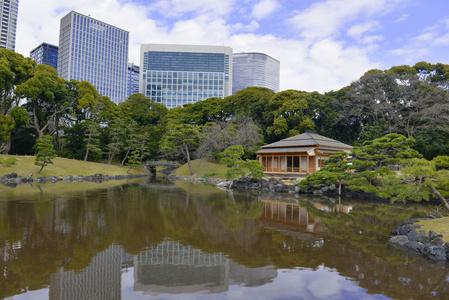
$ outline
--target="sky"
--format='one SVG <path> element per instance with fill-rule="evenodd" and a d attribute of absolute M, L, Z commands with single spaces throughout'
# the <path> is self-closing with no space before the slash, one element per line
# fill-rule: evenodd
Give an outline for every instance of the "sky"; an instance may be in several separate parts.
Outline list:
<path fill-rule="evenodd" d="M 247 52 L 262 52 L 280 61 L 281 71 L 280 90 L 292 89 L 307 91 L 327 92 L 345 87 L 371 69 L 387 69 L 393 66 L 414 64 L 421 61 L 449 64 L 449 1 L 444 0 L 248 0 L 40 0 L 20 0 L 16 40 L 16 52 L 28 57 L 31 50 L 43 42 L 58 45 L 60 18 L 73 10 L 130 32 L 129 61 L 140 66 L 140 44 L 181 44 L 230 46 L 234 53 Z"/>

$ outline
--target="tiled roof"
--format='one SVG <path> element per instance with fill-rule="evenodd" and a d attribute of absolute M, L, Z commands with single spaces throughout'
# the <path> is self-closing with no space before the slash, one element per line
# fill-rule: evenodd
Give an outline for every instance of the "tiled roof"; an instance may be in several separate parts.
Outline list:
<path fill-rule="evenodd" d="M 315 148 L 313 147 L 289 147 L 287 148 L 272 148 L 262 149 L 256 152 L 257 154 L 268 153 L 291 153 L 306 152 L 311 150 Z"/>
<path fill-rule="evenodd" d="M 303 147 L 312 146 L 318 146 L 318 148 L 324 148 L 327 150 L 335 149 L 338 150 L 349 150 L 353 148 L 352 146 L 348 145 L 332 139 L 317 134 L 315 133 L 307 132 L 302 134 L 288 138 L 282 140 L 274 143 L 263 146 L 261 151 L 268 149 L 277 148 Z"/>

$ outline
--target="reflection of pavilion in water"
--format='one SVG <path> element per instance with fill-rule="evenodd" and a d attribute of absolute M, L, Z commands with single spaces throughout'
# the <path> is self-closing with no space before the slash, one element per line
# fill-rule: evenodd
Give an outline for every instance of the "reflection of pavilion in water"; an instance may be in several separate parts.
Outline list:
<path fill-rule="evenodd" d="M 166 240 L 160 244 L 148 250 L 142 252 L 134 258 L 134 290 L 153 295 L 158 295 L 162 293 L 176 294 L 187 293 L 193 293 L 201 291 L 206 291 L 210 293 L 219 293 L 227 291 L 230 284 L 239 284 L 243 283 L 247 286 L 253 286 L 262 285 L 272 281 L 277 275 L 277 271 L 271 267 L 255 268 L 248 268 L 237 264 L 220 253 L 206 253 L 191 246 L 186 246 Z"/>
<path fill-rule="evenodd" d="M 61 268 L 51 276 L 51 281 L 49 291 L 49 299 L 121 299 L 121 272 L 123 252 L 122 248 L 117 245 L 112 245 L 106 250 L 99 253 L 92 259 L 91 264 L 79 273 L 75 273 L 73 270 L 69 271 L 65 271 Z"/>
<path fill-rule="evenodd" d="M 326 231 L 321 221 L 312 217 L 306 210 L 297 203 L 291 203 L 285 202 L 262 199 L 260 200 L 264 205 L 264 211 L 260 219 L 265 223 L 266 227 L 277 230 L 294 237 L 306 240 L 315 238 L 326 233 Z M 316 203 L 312 205 L 318 209 L 324 211 L 349 213 L 351 207 L 347 206 L 337 205 L 332 208 L 326 205 Z"/>

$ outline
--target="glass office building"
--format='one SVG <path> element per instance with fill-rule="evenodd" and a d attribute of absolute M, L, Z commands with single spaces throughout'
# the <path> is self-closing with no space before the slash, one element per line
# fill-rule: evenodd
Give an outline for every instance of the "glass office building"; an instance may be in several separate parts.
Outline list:
<path fill-rule="evenodd" d="M 168 45 L 154 44 L 141 45 L 141 67 L 139 85 L 140 92 L 155 101 L 164 105 L 168 108 L 180 107 L 188 103 L 193 103 L 213 97 L 218 97 L 222 98 L 231 95 L 232 91 L 232 48 L 223 46 Z"/>
<path fill-rule="evenodd" d="M 139 78 L 140 68 L 132 63 L 128 63 L 128 68 L 127 87 L 127 98 L 131 95 L 137 93 L 139 93 Z"/>
<path fill-rule="evenodd" d="M 235 53 L 233 56 L 233 72 L 232 93 L 234 94 L 238 91 L 248 87 L 263 87 L 271 89 L 276 93 L 280 91 L 280 62 L 277 60 L 263 53 Z"/>
<path fill-rule="evenodd" d="M 30 58 L 36 61 L 37 64 L 45 64 L 53 67 L 57 70 L 58 52 L 58 46 L 52 45 L 47 43 L 43 43 L 37 47 L 30 52 Z"/>
<path fill-rule="evenodd" d="M 15 51 L 15 40 L 17 24 L 18 10 L 19 0 L 0 0 L 0 20 L 1 24 L 0 39 L 0 48 L 8 49 L 14 51 Z"/>
<path fill-rule="evenodd" d="M 58 59 L 58 70 L 59 76 L 67 80 L 74 79 L 79 81 L 84 80 L 89 81 L 97 90 L 101 94 L 108 97 L 117 104 L 126 100 L 127 90 L 128 55 L 129 33 L 126 31 L 118 28 L 79 13 L 72 11 L 61 19 Z"/>

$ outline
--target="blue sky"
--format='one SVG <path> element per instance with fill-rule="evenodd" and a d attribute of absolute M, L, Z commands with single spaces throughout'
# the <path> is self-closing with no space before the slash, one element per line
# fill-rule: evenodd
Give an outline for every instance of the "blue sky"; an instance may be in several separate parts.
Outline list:
<path fill-rule="evenodd" d="M 449 0 L 323 0 L 319 1 L 301 0 L 159 0 L 152 1 L 136 0 L 43 0 L 39 1 L 21 0 L 19 6 L 19 16 L 17 32 L 16 51 L 28 57 L 31 50 L 44 41 L 58 46 L 60 18 L 72 10 L 116 26 L 130 32 L 130 47 L 129 60 L 140 65 L 140 44 L 145 43 L 203 44 L 231 46 L 235 52 L 263 52 L 281 61 L 281 90 L 290 89 L 325 92 L 342 88 L 358 78 L 371 68 L 386 69 L 392 66 L 405 64 L 412 65 L 420 61 L 449 64 Z"/>

